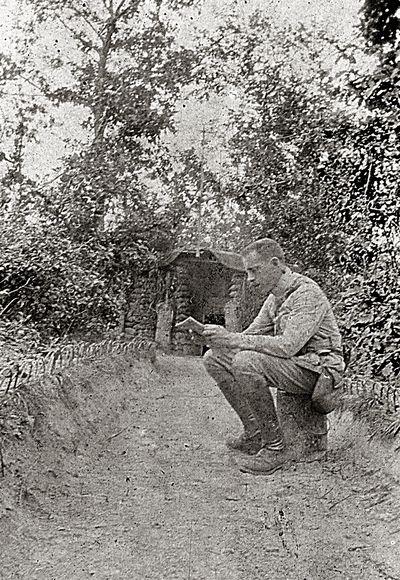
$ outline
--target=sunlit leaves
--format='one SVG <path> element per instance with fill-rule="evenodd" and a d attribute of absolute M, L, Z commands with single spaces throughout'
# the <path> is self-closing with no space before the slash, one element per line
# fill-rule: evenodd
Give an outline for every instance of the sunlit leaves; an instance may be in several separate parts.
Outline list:
<path fill-rule="evenodd" d="M 398 178 L 400 159 L 400 135 L 398 67 L 390 67 L 389 51 L 385 49 L 380 60 L 370 57 L 360 58 L 362 46 L 359 40 L 344 48 L 325 34 L 320 35 L 318 51 L 312 46 L 315 35 L 303 28 L 280 30 L 256 13 L 251 22 L 243 25 L 232 17 L 216 34 L 206 66 L 218 71 L 217 91 L 234 91 L 241 105 L 230 116 L 232 136 L 229 142 L 231 166 L 227 168 L 230 181 L 226 191 L 247 211 L 256 208 L 263 219 L 263 234 L 280 239 L 292 260 L 301 260 L 306 271 L 313 270 L 318 280 L 337 302 L 337 311 L 347 341 L 357 350 L 357 369 L 387 377 L 398 371 L 399 343 L 393 324 L 398 306 L 394 301 L 399 287 L 399 222 L 400 211 Z M 337 62 L 346 61 L 349 72 L 337 71 L 332 76 L 322 63 L 327 44 L 337 51 Z M 391 8 L 382 17 L 387 21 L 378 23 L 386 34 L 386 43 L 394 37 L 385 26 L 396 22 Z M 362 73 L 353 65 L 361 61 L 368 63 Z M 209 83 L 214 86 L 215 78 L 210 72 Z M 372 17 L 366 10 L 365 19 Z"/>

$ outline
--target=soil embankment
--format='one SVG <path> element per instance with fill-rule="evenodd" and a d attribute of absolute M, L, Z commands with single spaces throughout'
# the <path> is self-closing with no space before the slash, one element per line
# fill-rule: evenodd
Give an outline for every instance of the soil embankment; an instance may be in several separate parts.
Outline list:
<path fill-rule="evenodd" d="M 395 456 L 380 446 L 369 444 L 345 416 L 331 430 L 331 452 L 324 463 L 303 464 L 264 478 L 241 474 L 236 465 L 237 456 L 225 450 L 225 435 L 238 429 L 238 423 L 197 359 L 159 357 L 154 366 L 150 362 L 103 361 L 100 365 L 81 368 L 65 386 L 48 395 L 44 390 L 36 392 L 36 409 L 29 409 L 29 434 L 21 440 L 11 438 L 3 448 L 4 474 L 1 484 L 1 579 L 82 580 L 86 578 L 132 580 L 372 580 L 400 578 L 400 501 Z"/>

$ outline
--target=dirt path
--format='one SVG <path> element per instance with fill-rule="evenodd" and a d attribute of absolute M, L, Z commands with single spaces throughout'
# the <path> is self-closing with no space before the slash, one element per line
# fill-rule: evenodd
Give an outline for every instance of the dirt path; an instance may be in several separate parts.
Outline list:
<path fill-rule="evenodd" d="M 156 364 L 151 381 L 145 382 L 138 393 L 134 392 L 113 432 L 97 437 L 88 450 L 77 450 L 74 472 L 37 503 L 8 535 L 2 547 L 1 579 L 82 580 L 88 578 L 103 580 L 315 580 L 371 580 L 400 578 L 400 503 L 397 484 L 374 460 L 351 448 L 351 442 L 344 425 L 332 435 L 333 450 L 325 463 L 296 466 L 267 478 L 242 474 L 236 467 L 235 456 L 224 448 L 225 435 L 238 429 L 238 423 L 196 359 L 161 357 Z"/>

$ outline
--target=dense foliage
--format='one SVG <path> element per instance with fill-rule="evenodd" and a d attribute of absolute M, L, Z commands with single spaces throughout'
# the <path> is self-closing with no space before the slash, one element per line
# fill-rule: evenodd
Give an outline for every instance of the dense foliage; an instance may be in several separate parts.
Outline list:
<path fill-rule="evenodd" d="M 40 103 L 45 96 L 49 109 L 69 103 L 86 111 L 81 129 L 87 133 L 87 142 L 66 159 L 57 178 L 44 186 L 34 183 L 24 175 L 23 166 L 27 130 L 35 137 L 31 108 L 26 103 L 9 155 L 9 167 L 2 180 L 4 223 L 2 234 L 4 252 L 1 258 L 3 317 L 12 320 L 18 318 L 49 336 L 80 332 L 93 333 L 116 325 L 121 311 L 125 309 L 130 289 L 139 273 L 154 268 L 156 257 L 174 243 L 175 231 L 179 221 L 179 205 L 165 209 L 158 187 L 161 179 L 172 169 L 161 139 L 163 133 L 174 129 L 174 106 L 182 87 L 192 81 L 192 70 L 197 58 L 193 51 L 177 44 L 174 39 L 173 17 L 191 2 L 181 1 L 148 3 L 139 1 L 60 2 L 56 0 L 36 0 L 28 4 L 34 18 L 23 44 L 30 43 L 31 53 L 17 66 L 4 60 L 4 76 L 16 75 L 15 69 L 30 70 L 31 84 L 40 89 Z M 62 51 L 57 41 L 46 46 L 44 62 L 37 62 L 35 47 L 40 47 L 41 35 L 47 27 L 62 38 L 68 38 L 68 51 Z M 162 16 L 169 10 L 169 19 Z"/>
<path fill-rule="evenodd" d="M 367 1 L 364 8 L 363 28 L 367 38 L 366 51 L 371 59 L 370 72 L 360 74 L 355 57 L 362 46 L 337 47 L 338 59 L 346 58 L 347 70 L 339 66 L 334 75 L 324 67 L 324 49 L 326 38 L 321 34 L 318 46 L 306 30 L 277 30 L 271 21 L 256 12 L 246 25 L 235 19 L 228 20 L 216 34 L 218 40 L 212 44 L 213 69 L 217 68 L 221 91 L 234 89 L 241 105 L 230 116 L 233 135 L 229 142 L 231 167 L 227 189 L 238 203 L 247 210 L 257 208 L 262 220 L 262 233 L 278 239 L 286 249 L 291 260 L 302 263 L 305 270 L 318 280 L 335 302 L 347 343 L 353 350 L 353 367 L 359 371 L 387 378 L 399 371 L 399 263 L 398 259 L 400 206 L 398 182 L 399 162 L 399 87 L 397 55 L 398 49 L 393 31 L 400 24 L 392 6 L 378 10 Z M 304 73 L 300 64 L 308 59 L 312 61 Z M 230 70 L 225 79 L 222 70 Z"/>
<path fill-rule="evenodd" d="M 116 325 L 138 272 L 153 268 L 158 256 L 177 243 L 203 243 L 234 249 L 263 234 L 277 238 L 287 250 L 289 261 L 297 263 L 320 282 L 335 302 L 347 343 L 353 348 L 353 369 L 386 378 L 398 373 L 400 341 L 398 281 L 400 132 L 399 105 L 399 20 L 397 2 L 364 0 L 358 38 L 345 46 L 322 30 L 309 30 L 303 25 L 280 28 L 260 10 L 243 17 L 233 1 L 219 25 L 180 45 L 176 39 L 177 21 L 191 16 L 189 1 L 98 0 L 91 2 L 33 0 L 28 4 L 34 15 L 18 60 L 2 55 L 0 89 L 27 77 L 38 99 L 19 101 L 14 125 L 8 127 L 8 146 L 0 151 L 0 161 L 8 166 L 0 184 L 3 218 L 0 266 L 0 298 L 3 320 L 40 329 L 41 335 L 60 336 L 70 332 L 99 331 Z M 34 182 L 24 174 L 25 148 L 51 120 L 51 111 L 67 104 L 83 112 L 82 129 L 88 139 L 64 160 L 56 179 L 46 184 Z M 181 130 L 175 112 L 189 94 L 205 107 L 215 95 L 224 108 L 224 126 L 218 125 L 217 136 L 207 138 L 204 125 L 200 146 L 174 149 L 171 145 Z M 69 46 L 45 45 L 43 63 L 33 57 L 46 27 L 68 38 Z M 218 147 L 223 153 L 219 166 L 208 163 Z"/>
<path fill-rule="evenodd" d="M 332 89 L 325 87 L 326 72 L 313 61 L 306 73 L 300 69 L 300 60 L 308 56 L 312 46 L 307 30 L 277 30 L 274 24 L 259 12 L 253 15 L 249 26 L 242 25 L 236 19 L 230 20 L 217 32 L 220 42 L 213 43 L 212 70 L 218 69 L 221 90 L 235 90 L 238 95 L 239 106 L 233 111 L 229 120 L 233 135 L 229 142 L 230 166 L 227 170 L 229 182 L 226 189 L 247 212 L 256 207 L 262 219 L 263 234 L 278 238 L 288 252 L 290 260 L 301 260 L 307 267 L 314 266 L 326 273 L 340 248 L 340 232 L 333 232 L 327 214 L 331 193 L 324 186 L 322 175 L 329 148 L 337 147 L 340 131 L 347 121 L 343 113 L 332 111 Z M 223 82 L 223 72 L 227 68 L 231 73 Z"/>
<path fill-rule="evenodd" d="M 357 76 L 352 84 L 360 106 L 365 108 L 365 117 L 358 123 L 354 124 L 346 139 L 347 155 L 342 157 L 334 168 L 347 178 L 348 192 L 341 202 L 340 222 L 347 237 L 347 246 L 343 261 L 348 287 L 343 295 L 347 335 L 355 342 L 358 368 L 389 379 L 398 374 L 400 365 L 399 276 L 400 271 L 399 248 L 400 240 L 399 233 L 400 203 L 398 175 L 400 167 L 399 123 L 400 119 L 400 79 L 398 66 L 400 22 L 398 15 L 398 3 L 390 0 L 375 2 L 366 0 L 364 4 L 363 30 L 365 35 L 367 49 L 375 58 L 375 66 L 371 72 Z"/>

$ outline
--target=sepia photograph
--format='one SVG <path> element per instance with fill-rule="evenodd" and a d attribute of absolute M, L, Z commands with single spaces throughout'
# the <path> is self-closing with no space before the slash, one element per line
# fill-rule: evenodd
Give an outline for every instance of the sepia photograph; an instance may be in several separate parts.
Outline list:
<path fill-rule="evenodd" d="M 400 0 L 0 0 L 0 580 L 400 580 Z"/>

